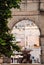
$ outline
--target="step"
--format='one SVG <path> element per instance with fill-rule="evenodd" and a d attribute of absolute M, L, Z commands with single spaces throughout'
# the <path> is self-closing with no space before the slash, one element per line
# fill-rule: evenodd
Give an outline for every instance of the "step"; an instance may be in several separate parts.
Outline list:
<path fill-rule="evenodd" d="M 7 63 L 9 64 L 6 63 L 1 64 L 4 65 L 44 65 L 44 64 L 32 64 L 26 63 L 28 64 L 24 63 L 17 64 L 13 64 Z"/>

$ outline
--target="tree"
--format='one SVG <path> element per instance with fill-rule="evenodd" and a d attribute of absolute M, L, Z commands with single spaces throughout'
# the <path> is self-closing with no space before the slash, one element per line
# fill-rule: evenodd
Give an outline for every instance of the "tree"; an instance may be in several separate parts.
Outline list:
<path fill-rule="evenodd" d="M 10 10 L 12 7 L 17 8 L 21 7 L 19 5 L 21 0 L 0 0 L 0 54 L 4 55 L 8 57 L 10 57 L 13 53 L 13 51 L 14 49 L 18 51 L 20 49 L 17 45 L 12 43 L 13 37 L 13 35 L 8 32 L 10 30 L 7 25 L 8 21 L 8 18 L 12 17 L 11 16 L 11 10 Z M 11 48 L 12 46 L 12 50 Z"/>

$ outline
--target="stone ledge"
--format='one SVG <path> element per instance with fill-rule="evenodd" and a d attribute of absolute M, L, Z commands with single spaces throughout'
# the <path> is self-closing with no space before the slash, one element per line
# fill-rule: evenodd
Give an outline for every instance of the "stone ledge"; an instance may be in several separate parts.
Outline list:
<path fill-rule="evenodd" d="M 6 64 L 8 63 L 4 63 L 1 65 L 44 65 L 44 64 L 29 64 L 28 63 L 26 64 L 27 63 L 22 64 L 24 63 L 20 64 L 8 64 L 10 63 Z"/>
<path fill-rule="evenodd" d="M 31 2 L 32 3 L 39 2 L 39 0 L 27 0 L 27 3 Z M 22 0 L 22 2 L 25 2 L 25 0 Z"/>
<path fill-rule="evenodd" d="M 38 15 L 39 13 L 39 11 L 24 11 L 26 12 L 23 11 L 21 12 L 14 12 L 13 11 L 12 16 L 19 16 L 17 15 L 22 16 L 23 16 L 26 15 L 24 16 L 29 15 L 27 16 L 32 15 Z"/>

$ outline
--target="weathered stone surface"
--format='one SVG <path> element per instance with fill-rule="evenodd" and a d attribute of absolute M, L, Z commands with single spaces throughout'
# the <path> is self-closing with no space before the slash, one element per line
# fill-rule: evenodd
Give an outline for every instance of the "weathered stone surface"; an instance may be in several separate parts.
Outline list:
<path fill-rule="evenodd" d="M 42 2 L 41 1 L 40 8 L 40 9 L 44 11 L 44 3 Z"/>
<path fill-rule="evenodd" d="M 42 64 L 25 64 L 27 63 L 23 64 L 9 64 L 5 63 L 1 65 L 44 65 Z"/>
<path fill-rule="evenodd" d="M 40 30 L 41 35 L 40 39 L 41 49 L 42 49 L 41 58 L 42 59 L 41 62 L 44 63 L 44 11 L 42 14 L 39 10 L 39 0 L 27 0 L 28 1 L 24 0 L 23 0 L 21 4 L 19 5 L 21 6 L 20 9 L 12 9 L 14 8 L 11 9 L 12 13 L 12 17 L 13 18 L 9 19 L 8 25 L 11 30 L 12 30 L 12 29 L 16 23 L 22 20 L 27 19 L 31 20 L 37 25 Z M 44 9 L 44 0 L 40 0 L 41 1 L 40 8 L 40 9 Z"/>
<path fill-rule="evenodd" d="M 40 2 L 44 2 L 44 0 L 40 0 Z"/>

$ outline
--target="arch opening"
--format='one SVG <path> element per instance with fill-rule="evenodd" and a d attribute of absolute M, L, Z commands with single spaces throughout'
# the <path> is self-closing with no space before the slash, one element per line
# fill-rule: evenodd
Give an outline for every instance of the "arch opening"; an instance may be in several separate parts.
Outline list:
<path fill-rule="evenodd" d="M 14 53 L 16 53 L 16 56 L 14 56 L 14 60 L 12 61 L 13 63 L 31 63 L 34 64 L 34 63 L 41 63 L 40 56 L 41 56 L 41 47 L 40 47 L 40 31 L 36 24 L 29 20 L 23 20 L 19 22 L 17 24 L 16 23 L 11 32 L 13 34 L 13 36 L 15 36 L 16 39 L 16 41 L 21 48 L 21 52 L 14 51 Z M 30 57 L 28 57 L 28 62 L 25 56 L 25 59 L 22 60 L 22 58 L 24 57 L 23 55 L 26 55 L 27 52 L 28 56 L 30 55 Z M 17 57 L 17 59 L 15 57 Z M 23 52 L 26 52 L 26 53 Z M 13 55 L 12 58 L 13 58 Z M 17 55 L 17 54 L 19 54 Z M 13 42 L 14 43 L 14 42 Z M 25 50 L 26 50 L 26 51 Z M 19 59 L 19 60 L 18 59 Z"/>

